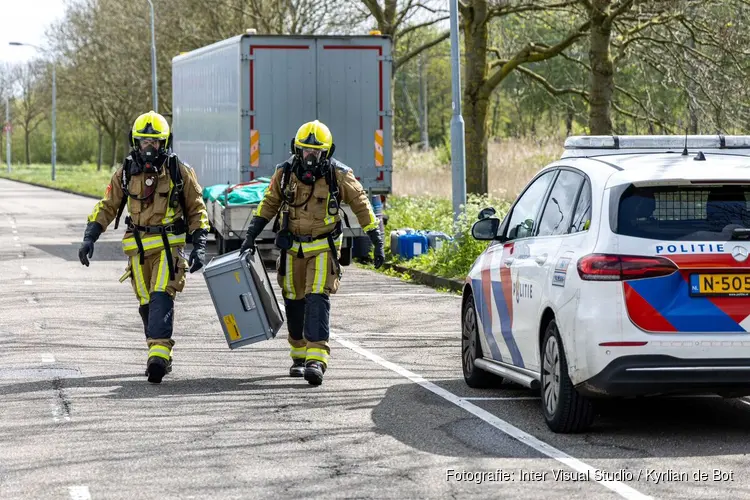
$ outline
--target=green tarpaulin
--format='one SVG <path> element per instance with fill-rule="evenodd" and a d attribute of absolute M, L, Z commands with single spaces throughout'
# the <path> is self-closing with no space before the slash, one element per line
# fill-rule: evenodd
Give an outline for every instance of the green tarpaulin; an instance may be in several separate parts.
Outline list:
<path fill-rule="evenodd" d="M 264 177 L 248 183 L 237 184 L 233 186 L 229 186 L 225 184 L 208 186 L 203 189 L 203 197 L 204 201 L 214 201 L 218 200 L 222 205 L 229 204 L 255 204 L 260 203 L 266 190 L 270 183 L 270 178 Z"/>

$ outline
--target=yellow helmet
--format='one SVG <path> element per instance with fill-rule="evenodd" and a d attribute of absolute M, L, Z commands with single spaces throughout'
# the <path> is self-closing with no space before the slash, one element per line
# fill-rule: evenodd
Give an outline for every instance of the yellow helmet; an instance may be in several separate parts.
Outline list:
<path fill-rule="evenodd" d="M 163 149 L 168 149 L 171 145 L 171 134 L 170 127 L 166 119 L 161 115 L 152 110 L 147 113 L 140 115 L 134 122 L 130 135 L 131 146 L 137 149 L 137 140 L 144 138 L 152 138 L 161 140 Z"/>
<path fill-rule="evenodd" d="M 300 126 L 292 142 L 292 153 L 300 155 L 303 148 L 308 149 L 313 149 L 324 150 L 327 158 L 331 157 L 334 148 L 332 135 L 328 127 L 317 119 L 306 123 Z"/>

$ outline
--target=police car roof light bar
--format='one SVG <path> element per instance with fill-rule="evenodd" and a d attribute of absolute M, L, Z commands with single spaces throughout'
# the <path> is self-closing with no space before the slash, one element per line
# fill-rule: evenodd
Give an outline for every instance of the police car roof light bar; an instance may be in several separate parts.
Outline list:
<path fill-rule="evenodd" d="M 609 149 L 613 150 L 634 149 L 652 149 L 682 151 L 686 144 L 686 135 L 624 135 L 620 136 L 614 135 L 600 135 L 598 136 L 570 136 L 565 141 L 564 146 L 565 150 L 580 149 Z M 716 135 L 692 135 L 687 137 L 687 149 L 750 149 L 750 135 L 736 135 L 732 136 Z"/>

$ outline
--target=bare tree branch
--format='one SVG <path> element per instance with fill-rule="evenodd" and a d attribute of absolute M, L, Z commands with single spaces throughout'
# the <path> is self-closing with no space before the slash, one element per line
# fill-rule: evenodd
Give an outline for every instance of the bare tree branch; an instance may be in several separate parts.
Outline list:
<path fill-rule="evenodd" d="M 549 47 L 540 47 L 532 43 L 520 50 L 509 60 L 493 73 L 484 83 L 481 92 L 487 97 L 507 75 L 523 63 L 542 61 L 557 56 L 586 34 L 590 25 L 590 21 L 586 21 L 564 39 L 553 46 Z"/>
<path fill-rule="evenodd" d="M 418 55 L 422 52 L 428 49 L 437 45 L 450 37 L 450 32 L 448 31 L 440 35 L 431 41 L 424 44 L 410 51 L 406 54 L 398 59 L 393 63 L 393 72 L 395 73 L 396 70 L 405 64 L 410 60 Z"/>
<path fill-rule="evenodd" d="M 512 6 L 511 2 L 491 7 L 488 11 L 488 17 L 499 17 L 516 14 L 531 12 L 550 12 L 555 10 L 564 9 L 574 6 L 580 3 L 581 0 L 569 0 L 558 3 L 546 4 L 543 2 L 539 2 L 521 5 Z"/>
<path fill-rule="evenodd" d="M 556 88 L 546 79 L 544 77 L 524 66 L 519 66 L 515 69 L 540 84 L 548 93 L 554 96 L 559 96 L 565 94 L 570 94 L 577 95 L 587 101 L 588 101 L 588 93 L 583 90 L 575 88 Z"/>
<path fill-rule="evenodd" d="M 439 22 L 449 19 L 449 16 L 444 16 L 439 18 L 419 24 L 415 25 L 411 25 L 397 33 L 396 37 L 402 37 L 407 34 L 413 31 L 430 26 Z"/>
<path fill-rule="evenodd" d="M 617 4 L 604 21 L 604 26 L 610 28 L 614 20 L 625 12 L 630 9 L 634 1 L 635 0 L 623 0 L 618 6 Z"/>

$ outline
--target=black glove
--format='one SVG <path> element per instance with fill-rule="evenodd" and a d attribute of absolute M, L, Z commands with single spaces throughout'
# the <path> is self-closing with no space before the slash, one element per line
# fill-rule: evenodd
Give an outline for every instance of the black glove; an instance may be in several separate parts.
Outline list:
<path fill-rule="evenodd" d="M 255 244 L 255 240 L 269 222 L 266 218 L 255 215 L 249 225 L 246 233 L 246 237 L 240 249 L 240 253 L 244 253 L 247 249 L 254 249 Z"/>
<path fill-rule="evenodd" d="M 384 245 L 383 237 L 378 227 L 369 231 L 367 233 L 374 247 L 374 265 L 376 269 L 380 268 L 385 262 Z"/>
<path fill-rule="evenodd" d="M 98 239 L 103 231 L 102 226 L 97 222 L 88 222 L 85 230 L 84 237 L 78 252 L 79 259 L 82 264 L 88 267 L 89 265 L 89 258 L 93 257 L 94 248 L 94 244 Z"/>
<path fill-rule="evenodd" d="M 207 241 L 208 233 L 205 229 L 198 229 L 192 233 L 192 242 L 193 248 L 188 260 L 189 272 L 193 273 L 203 267 L 205 260 L 205 249 Z"/>

